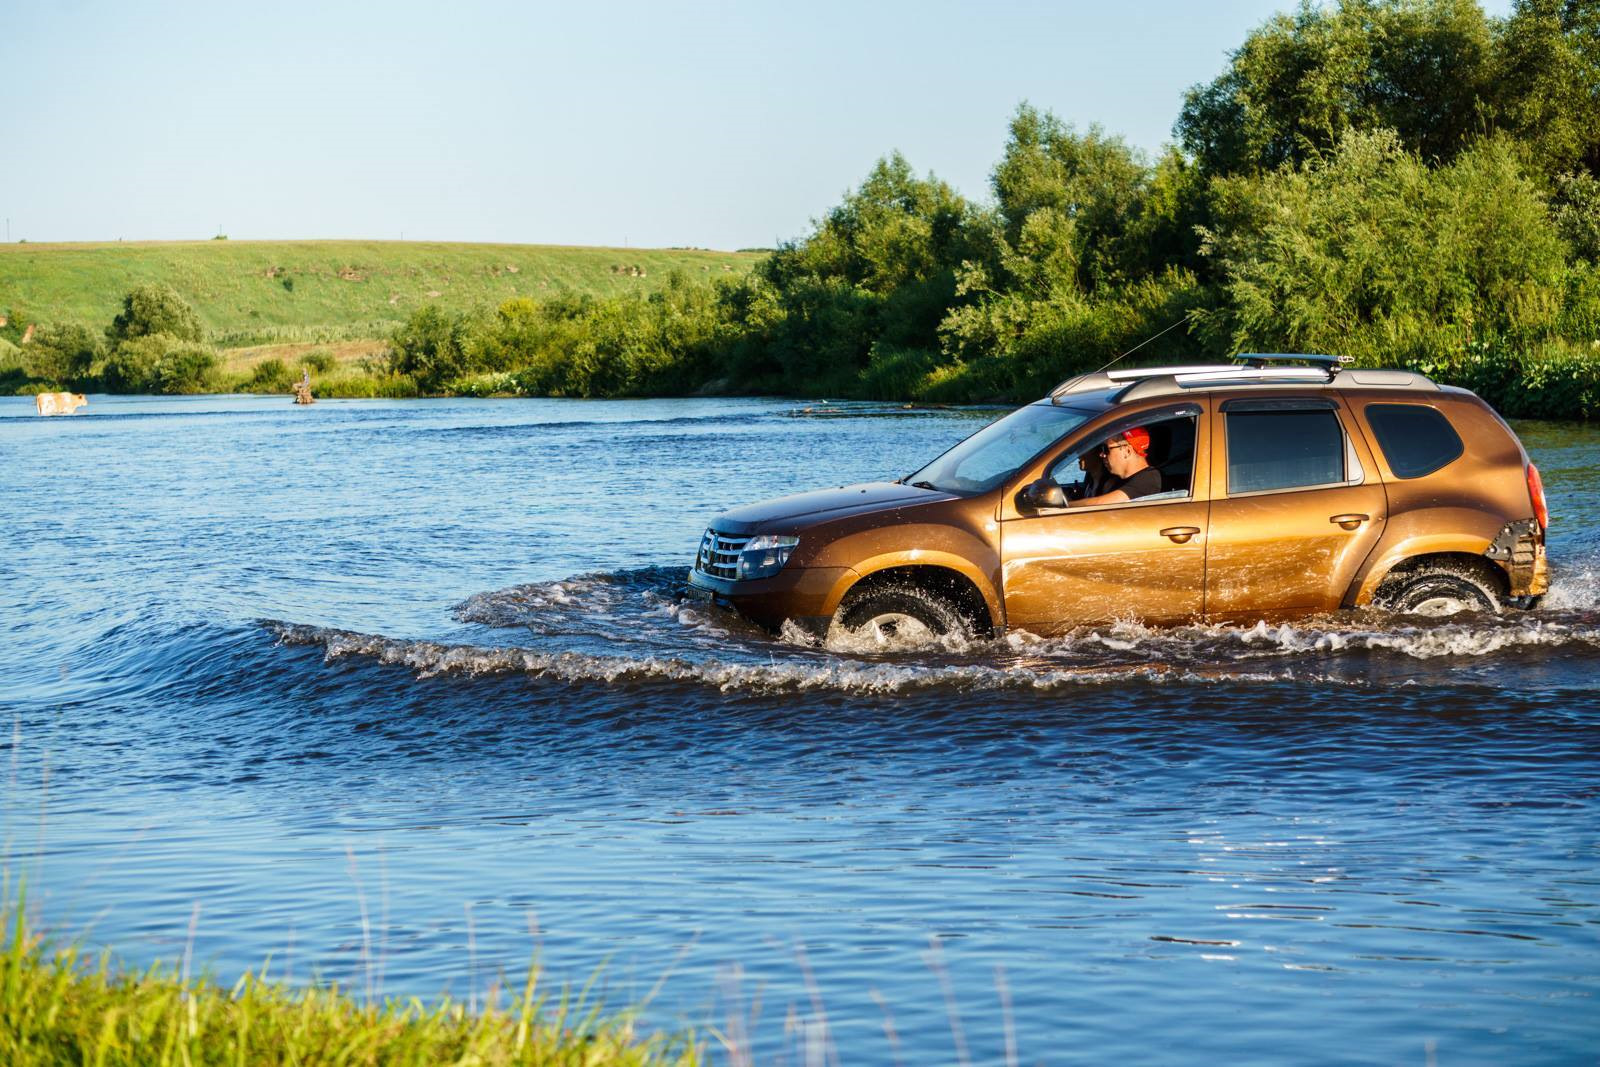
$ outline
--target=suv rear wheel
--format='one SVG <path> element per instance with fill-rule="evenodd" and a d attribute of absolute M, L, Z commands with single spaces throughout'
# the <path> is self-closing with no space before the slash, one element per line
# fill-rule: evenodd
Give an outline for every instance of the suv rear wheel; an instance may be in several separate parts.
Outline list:
<path fill-rule="evenodd" d="M 870 639 L 881 645 L 912 646 L 933 643 L 948 635 L 970 636 L 971 627 L 956 606 L 940 594 L 915 586 L 883 586 L 850 598 L 839 612 L 838 625 L 853 637 Z"/>
<path fill-rule="evenodd" d="M 1441 565 L 1425 565 L 1409 572 L 1386 579 L 1374 598 L 1378 605 L 1394 612 L 1439 618 L 1451 616 L 1463 611 L 1499 612 L 1499 601 L 1495 591 L 1477 576 Z"/>

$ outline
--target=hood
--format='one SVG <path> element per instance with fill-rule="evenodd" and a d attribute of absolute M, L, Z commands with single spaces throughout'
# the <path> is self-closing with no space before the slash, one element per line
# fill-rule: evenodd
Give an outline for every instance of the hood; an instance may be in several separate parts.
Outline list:
<path fill-rule="evenodd" d="M 759 532 L 795 532 L 822 522 L 871 512 L 952 499 L 954 494 L 886 482 L 874 482 L 795 494 L 734 508 L 717 517 L 711 525 L 719 532 L 736 535 L 747 535 Z"/>

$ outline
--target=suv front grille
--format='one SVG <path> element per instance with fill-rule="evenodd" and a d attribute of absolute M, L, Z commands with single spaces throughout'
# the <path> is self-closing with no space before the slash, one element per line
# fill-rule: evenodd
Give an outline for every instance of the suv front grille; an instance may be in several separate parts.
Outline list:
<path fill-rule="evenodd" d="M 738 576 L 738 564 L 741 552 L 751 539 L 747 536 L 729 536 L 708 528 L 703 536 L 696 562 L 696 569 L 709 576 L 727 580 L 736 580 Z"/>

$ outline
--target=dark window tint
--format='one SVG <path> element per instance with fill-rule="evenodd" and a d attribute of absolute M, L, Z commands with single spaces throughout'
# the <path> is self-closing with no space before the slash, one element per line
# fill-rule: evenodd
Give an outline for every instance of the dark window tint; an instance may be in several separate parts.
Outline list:
<path fill-rule="evenodd" d="M 1446 417 L 1434 408 L 1412 404 L 1373 404 L 1366 407 L 1366 416 L 1391 470 L 1398 478 L 1415 478 L 1431 473 L 1445 466 L 1463 454 L 1464 447 L 1461 439 Z"/>
<path fill-rule="evenodd" d="M 1234 494 L 1339 483 L 1344 480 L 1344 441 L 1340 423 L 1333 411 L 1231 412 L 1227 413 L 1228 493 Z"/>

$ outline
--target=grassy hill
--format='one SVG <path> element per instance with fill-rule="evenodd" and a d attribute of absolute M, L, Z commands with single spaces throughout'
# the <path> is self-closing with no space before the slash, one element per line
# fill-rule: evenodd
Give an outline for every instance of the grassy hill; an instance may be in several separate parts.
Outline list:
<path fill-rule="evenodd" d="M 674 269 L 698 278 L 745 273 L 762 254 L 682 249 L 629 249 L 500 244 L 374 241 L 205 241 L 0 245 L 0 310 L 45 323 L 79 322 L 99 330 L 111 321 L 128 289 L 143 282 L 166 282 L 197 309 L 211 341 L 221 347 L 362 340 L 383 337 L 423 303 L 461 309 L 522 296 L 541 298 L 571 292 L 607 295 L 656 289 Z"/>

